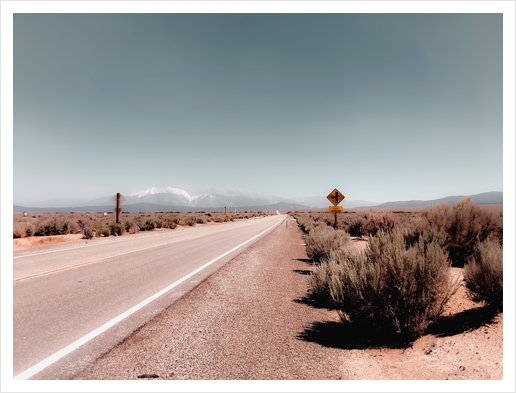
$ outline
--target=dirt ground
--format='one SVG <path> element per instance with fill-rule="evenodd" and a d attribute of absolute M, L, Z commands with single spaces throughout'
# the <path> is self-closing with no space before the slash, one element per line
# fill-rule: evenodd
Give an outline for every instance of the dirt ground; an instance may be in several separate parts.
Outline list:
<path fill-rule="evenodd" d="M 409 349 L 354 349 L 349 351 L 349 356 L 343 357 L 343 367 L 355 370 L 353 378 L 362 380 L 369 379 L 409 380 L 413 379 L 428 380 L 490 380 L 503 379 L 503 313 L 493 314 L 485 308 L 483 304 L 473 302 L 468 295 L 464 280 L 447 305 L 443 314 L 443 322 L 434 328 L 433 334 L 428 334 L 415 341 Z M 358 249 L 364 249 L 368 242 L 354 238 L 354 242 Z M 462 268 L 452 268 L 452 273 L 462 278 Z"/>
<path fill-rule="evenodd" d="M 18 251 L 32 248 L 43 245 L 61 243 L 73 243 L 77 242 L 81 240 L 83 236 L 82 234 L 70 234 L 68 235 L 46 236 L 34 236 L 22 238 L 13 239 L 13 251 Z"/>

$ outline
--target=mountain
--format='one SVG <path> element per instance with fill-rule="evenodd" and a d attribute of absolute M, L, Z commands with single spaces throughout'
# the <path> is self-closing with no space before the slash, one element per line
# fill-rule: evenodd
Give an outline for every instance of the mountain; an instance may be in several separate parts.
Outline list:
<path fill-rule="evenodd" d="M 159 211 L 220 211 L 225 207 L 229 210 L 237 208 L 238 211 L 251 210 L 280 210 L 325 209 L 331 204 L 325 197 L 321 196 L 288 199 L 259 193 L 239 190 L 209 189 L 194 189 L 189 192 L 181 189 L 170 187 L 152 187 L 146 190 L 137 191 L 124 196 L 123 210 L 130 212 Z M 15 212 L 29 211 L 34 212 L 105 212 L 114 210 L 113 196 L 105 196 L 88 201 L 74 200 L 55 200 L 36 203 L 29 207 L 16 205 L 12 207 Z M 444 198 L 429 200 L 397 201 L 378 204 L 369 201 L 345 200 L 340 204 L 345 208 L 364 207 L 371 207 L 380 208 L 430 206 L 442 203 L 453 204 L 468 196 L 451 196 Z M 470 196 L 475 204 L 503 204 L 503 192 L 488 192 Z"/>
<path fill-rule="evenodd" d="M 46 200 L 38 202 L 31 203 L 32 208 L 33 207 L 47 207 L 51 206 L 68 207 L 79 206 L 87 201 L 82 199 L 70 198 L 64 198 L 62 199 L 58 199 Z"/>
<path fill-rule="evenodd" d="M 388 202 L 375 206 L 376 208 L 389 207 L 420 207 L 444 204 L 442 203 L 450 205 L 454 204 L 468 197 L 470 197 L 473 203 L 480 205 L 487 204 L 503 204 L 503 192 L 487 192 L 468 196 L 461 195 L 459 196 L 452 196 L 431 200 L 416 200 L 404 201 Z"/>

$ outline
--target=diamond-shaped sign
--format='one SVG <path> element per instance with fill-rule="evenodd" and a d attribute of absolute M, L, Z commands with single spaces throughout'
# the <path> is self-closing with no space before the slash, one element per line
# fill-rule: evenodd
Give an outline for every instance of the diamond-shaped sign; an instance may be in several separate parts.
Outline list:
<path fill-rule="evenodd" d="M 117 193 L 111 200 L 115 205 L 117 202 L 117 198 L 119 195 L 120 201 L 120 206 L 125 200 L 125 198 L 119 193 Z"/>
<path fill-rule="evenodd" d="M 335 206 L 337 206 L 345 197 L 336 189 L 334 189 L 327 197 L 328 200 Z"/>

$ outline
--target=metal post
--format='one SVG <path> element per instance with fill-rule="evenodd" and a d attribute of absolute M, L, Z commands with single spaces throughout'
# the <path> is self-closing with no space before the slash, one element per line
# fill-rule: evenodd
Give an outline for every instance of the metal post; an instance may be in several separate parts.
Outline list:
<path fill-rule="evenodd" d="M 337 230 L 337 212 L 335 212 L 334 215 L 334 229 Z"/>

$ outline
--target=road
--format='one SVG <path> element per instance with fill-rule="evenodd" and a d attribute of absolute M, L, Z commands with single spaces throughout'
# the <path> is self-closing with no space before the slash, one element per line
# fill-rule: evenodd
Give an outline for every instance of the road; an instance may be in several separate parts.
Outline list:
<path fill-rule="evenodd" d="M 14 285 L 13 322 L 13 371 L 16 379 L 63 379 L 80 370 L 155 316 L 259 238 L 284 221 L 284 214 L 223 224 L 205 225 L 184 229 L 126 236 L 72 246 L 63 246 L 39 252 L 15 252 L 13 258 Z"/>

